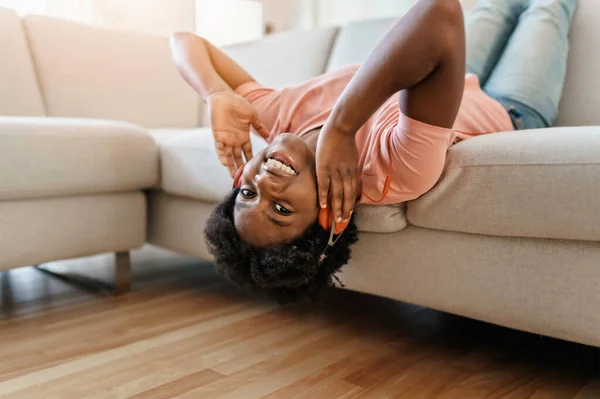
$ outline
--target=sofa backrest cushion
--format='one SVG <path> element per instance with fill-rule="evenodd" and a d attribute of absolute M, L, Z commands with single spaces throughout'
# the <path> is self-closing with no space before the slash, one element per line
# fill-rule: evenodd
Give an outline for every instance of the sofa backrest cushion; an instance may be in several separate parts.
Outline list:
<path fill-rule="evenodd" d="M 44 116 L 44 109 L 41 95 L 38 87 L 34 68 L 21 19 L 15 11 L 0 7 L 0 115 L 17 116 Z"/>
<path fill-rule="evenodd" d="M 150 128 L 163 127 L 189 128 L 198 126 L 201 114 L 200 98 L 180 77 L 171 59 L 167 37 L 157 36 L 134 32 L 98 28 L 41 16 L 28 16 L 23 19 L 30 45 L 48 116 L 93 118 L 126 121 Z"/>
<path fill-rule="evenodd" d="M 600 0 L 579 0 L 579 4 L 570 33 L 570 49 L 566 81 L 560 106 L 559 113 L 558 125 L 563 126 L 578 125 L 600 125 Z"/>
<path fill-rule="evenodd" d="M 333 48 L 327 67 L 328 71 L 337 69 L 345 65 L 354 64 L 362 64 L 367 58 L 373 49 L 398 20 L 396 19 L 379 19 L 377 20 L 363 21 L 351 23 L 346 26 L 341 28 Z"/>
<path fill-rule="evenodd" d="M 248 70 L 257 81 L 269 87 L 279 88 L 302 82 L 324 73 L 338 29 L 333 27 L 305 30 L 291 31 L 268 36 L 262 40 L 225 47 L 224 51 L 241 65 Z"/>

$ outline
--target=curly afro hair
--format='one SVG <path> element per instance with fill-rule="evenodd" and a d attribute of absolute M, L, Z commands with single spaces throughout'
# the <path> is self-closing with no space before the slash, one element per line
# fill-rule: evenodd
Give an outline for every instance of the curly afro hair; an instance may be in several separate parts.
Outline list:
<path fill-rule="evenodd" d="M 305 231 L 302 236 L 289 243 L 277 247 L 263 248 L 255 248 L 243 241 L 235 230 L 233 215 L 235 199 L 240 189 L 234 189 L 214 210 L 208 220 L 204 232 L 209 251 L 214 255 L 217 268 L 231 282 L 266 294 L 280 303 L 295 302 L 308 299 L 313 301 L 324 288 L 334 286 L 334 274 L 349 261 L 351 254 L 350 245 L 357 241 L 357 229 L 353 219 L 335 245 L 329 251 L 327 258 L 319 265 L 319 259 L 328 242 L 329 234 L 316 222 Z"/>

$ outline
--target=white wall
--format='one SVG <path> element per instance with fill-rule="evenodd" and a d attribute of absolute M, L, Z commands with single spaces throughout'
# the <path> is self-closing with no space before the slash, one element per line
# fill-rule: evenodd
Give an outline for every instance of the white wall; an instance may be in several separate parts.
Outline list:
<path fill-rule="evenodd" d="M 253 40 L 261 38 L 264 30 L 263 21 L 263 7 L 260 2 L 253 0 L 196 0 L 196 32 L 218 46 Z"/>
<path fill-rule="evenodd" d="M 263 33 L 263 21 L 262 2 L 254 0 L 0 0 L 0 7 L 13 8 L 21 14 L 38 14 L 106 27 L 130 29 L 166 35 L 176 31 L 184 30 L 195 31 L 219 44 L 226 44 L 260 38 Z M 297 20 L 286 14 L 280 19 L 293 21 L 290 24 L 301 24 L 302 18 Z M 285 13 L 289 7 L 285 7 Z M 311 15 L 305 13 L 300 15 Z"/>
<path fill-rule="evenodd" d="M 281 31 L 293 29 L 302 29 L 315 26 L 342 25 L 352 21 L 368 19 L 400 17 L 406 13 L 418 0 L 263 0 L 265 23 L 271 23 L 276 31 Z M 473 7 L 477 0 L 460 0 L 465 10 L 469 10 Z"/>
<path fill-rule="evenodd" d="M 194 0 L 111 0 L 89 0 L 89 13 L 92 24 L 104 26 L 147 31 L 162 34 L 167 34 L 179 30 L 194 30 Z"/>
<path fill-rule="evenodd" d="M 306 29 L 316 26 L 317 10 L 316 1 L 312 0 L 263 0 L 263 10 L 264 22 L 272 27 L 276 31 L 282 31 L 294 29 Z"/>
<path fill-rule="evenodd" d="M 405 14 L 417 0 L 324 0 L 320 0 L 318 4 L 318 19 L 320 25 L 339 25 L 358 20 L 393 17 L 399 17 Z"/>

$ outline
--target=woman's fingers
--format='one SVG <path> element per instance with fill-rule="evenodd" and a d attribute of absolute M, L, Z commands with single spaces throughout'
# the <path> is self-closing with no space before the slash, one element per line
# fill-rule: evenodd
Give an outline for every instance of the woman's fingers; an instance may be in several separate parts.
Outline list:
<path fill-rule="evenodd" d="M 219 154 L 218 156 L 219 160 L 228 170 L 232 178 L 233 177 L 234 177 L 236 170 L 236 169 L 233 164 L 233 161 L 231 155 Z"/>
<path fill-rule="evenodd" d="M 238 147 L 232 149 L 233 163 L 236 171 L 243 166 L 244 162 L 242 156 L 242 148 Z"/>
<path fill-rule="evenodd" d="M 249 141 L 243 145 L 242 148 L 244 155 L 246 163 L 247 162 L 253 157 L 252 150 L 252 146 L 250 141 Z"/>
<path fill-rule="evenodd" d="M 231 176 L 234 177 L 236 170 L 233 159 L 232 154 L 232 150 L 230 147 L 226 147 L 222 142 L 216 142 L 215 145 L 216 150 L 219 161 L 227 168 Z"/>
<path fill-rule="evenodd" d="M 255 110 L 254 113 L 252 117 L 251 122 L 252 125 L 259 135 L 263 137 L 264 138 L 266 138 L 270 136 L 270 132 L 269 131 L 260 120 Z"/>
<path fill-rule="evenodd" d="M 332 209 L 334 216 L 336 222 L 342 222 L 343 218 L 342 213 L 344 197 L 344 183 L 342 179 L 342 175 L 338 172 L 334 172 L 333 176 L 331 176 L 331 201 Z"/>
<path fill-rule="evenodd" d="M 351 170 L 347 170 L 344 176 L 343 183 L 343 194 L 342 217 L 343 221 L 347 221 L 350 217 L 355 204 L 356 196 L 356 179 L 354 174 Z"/>
<path fill-rule="evenodd" d="M 318 191 L 319 203 L 321 208 L 325 208 L 328 206 L 328 202 L 330 183 L 330 179 L 328 171 L 323 169 L 317 170 Z"/>
<path fill-rule="evenodd" d="M 351 217 L 355 204 L 357 189 L 357 181 L 355 176 L 350 169 L 346 172 L 334 171 L 331 173 L 324 171 L 318 172 L 318 187 L 319 203 L 322 208 L 331 206 L 335 221 L 338 222 L 346 221 Z M 328 204 L 329 198 L 331 198 L 331 204 Z"/>

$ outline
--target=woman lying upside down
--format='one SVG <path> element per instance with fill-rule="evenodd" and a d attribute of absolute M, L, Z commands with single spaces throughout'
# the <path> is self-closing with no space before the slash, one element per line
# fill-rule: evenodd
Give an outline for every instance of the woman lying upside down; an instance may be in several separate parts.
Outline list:
<path fill-rule="evenodd" d="M 262 86 L 237 64 L 205 40 L 190 33 L 175 33 L 171 41 L 174 59 L 184 78 L 208 104 L 218 159 L 235 178 L 234 189 L 214 211 L 205 227 L 206 239 L 220 270 L 232 281 L 266 293 L 281 301 L 315 297 L 323 287 L 332 286 L 335 273 L 350 259 L 350 245 L 358 240 L 352 213 L 356 202 L 363 204 L 393 204 L 413 200 L 433 188 L 442 173 L 448 148 L 461 140 L 495 132 L 548 127 L 555 121 L 566 70 L 569 27 L 578 1 L 574 0 L 481 0 L 469 17 L 466 39 L 462 10 L 458 0 L 422 0 L 390 31 L 362 66 L 348 66 L 292 87 L 276 90 Z M 249 137 L 251 127 L 270 144 L 253 157 Z"/>

